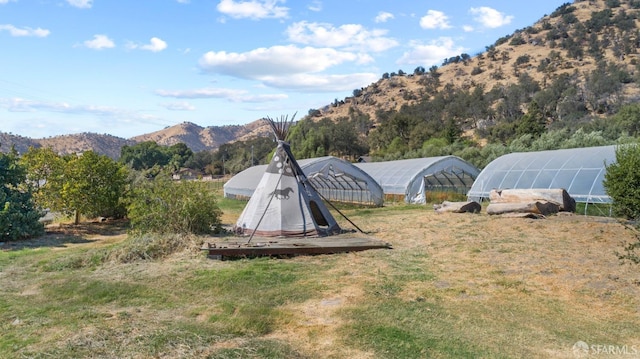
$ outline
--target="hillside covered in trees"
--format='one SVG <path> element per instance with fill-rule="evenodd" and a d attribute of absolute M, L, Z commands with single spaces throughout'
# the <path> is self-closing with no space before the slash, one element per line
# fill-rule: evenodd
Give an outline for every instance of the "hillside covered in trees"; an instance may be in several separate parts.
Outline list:
<path fill-rule="evenodd" d="M 291 133 L 292 149 L 299 158 L 332 155 L 354 159 L 367 154 L 377 159 L 393 159 L 453 154 L 464 158 L 481 167 L 498 156 L 509 152 L 604 145 L 631 141 L 639 134 L 640 106 L 636 103 L 639 95 L 640 67 L 638 52 L 640 45 L 640 0 L 590 0 L 564 4 L 531 26 L 499 39 L 483 52 L 473 56 L 463 54 L 443 60 L 442 65 L 383 74 L 379 81 L 365 88 L 355 89 L 352 97 L 339 100 L 322 109 L 312 109 Z"/>
<path fill-rule="evenodd" d="M 486 46 L 483 52 L 471 55 L 464 53 L 443 60 L 439 66 L 422 67 L 383 73 L 378 81 L 366 87 L 354 89 L 351 97 L 334 100 L 322 108 L 309 110 L 291 130 L 288 139 L 297 159 L 330 155 L 352 160 L 366 155 L 381 160 L 449 155 L 457 155 L 481 168 L 498 156 L 511 152 L 605 145 L 636 141 L 640 127 L 640 58 L 640 0 L 586 0 L 565 3 L 532 25 L 505 36 Z M 147 141 L 170 147 L 183 142 L 192 153 L 178 162 L 202 174 L 220 175 L 236 173 L 254 164 L 266 163 L 275 145 L 264 123 L 256 121 L 248 125 L 225 129 L 205 128 L 185 123 L 127 141 L 100 141 L 100 148 L 90 148 L 115 158 L 127 151 L 124 162 L 136 161 L 135 155 L 151 157 L 155 152 L 140 151 L 150 146 Z M 171 162 L 170 167 L 177 172 L 177 162 L 169 160 L 174 154 L 161 154 L 162 161 L 148 163 L 149 157 L 143 160 L 145 169 Z M 4 152 L 10 148 L 12 138 L 1 138 Z M 25 138 L 12 141 L 26 149 Z M 83 152 L 78 144 L 72 151 Z M 68 143 L 72 136 L 68 136 L 61 142 Z M 105 149 L 110 143 L 115 148 Z"/>

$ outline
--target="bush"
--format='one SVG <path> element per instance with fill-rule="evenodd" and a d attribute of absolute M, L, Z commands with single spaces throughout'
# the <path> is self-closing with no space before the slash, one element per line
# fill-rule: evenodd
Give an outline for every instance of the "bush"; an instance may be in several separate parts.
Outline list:
<path fill-rule="evenodd" d="M 604 178 L 603 185 L 607 194 L 613 199 L 612 207 L 615 213 L 628 219 L 640 219 L 640 147 L 638 144 L 620 145 L 616 150 L 616 162 L 611 164 L 606 165 L 606 172 Z"/>
<path fill-rule="evenodd" d="M 530 55 L 526 54 L 524 55 L 522 55 L 517 58 L 515 64 L 518 65 L 522 65 L 530 62 L 531 58 Z"/>
<path fill-rule="evenodd" d="M 513 38 L 512 36 L 510 43 L 509 41 L 509 45 L 514 46 L 516 46 L 526 44 L 526 41 L 520 36 L 514 36 Z"/>
<path fill-rule="evenodd" d="M 477 66 L 472 69 L 471 73 L 472 77 L 473 75 L 477 75 L 483 72 L 482 68 L 478 66 Z"/>
<path fill-rule="evenodd" d="M 616 150 L 616 162 L 607 166 L 603 184 L 607 193 L 613 199 L 613 209 L 615 213 L 630 219 L 636 220 L 640 219 L 640 147 L 637 143 L 618 147 Z M 634 232 L 635 240 L 624 243 L 623 249 L 623 253 L 616 252 L 619 259 L 625 262 L 640 264 L 640 224 L 635 223 L 635 228 L 628 227 Z"/>
<path fill-rule="evenodd" d="M 217 199 L 205 182 L 190 181 L 174 182 L 163 175 L 153 180 L 146 180 L 134 186 L 132 199 L 128 209 L 128 215 L 134 232 L 141 233 L 206 234 L 214 233 L 220 230 L 221 218 L 222 213 L 217 204 Z"/>
<path fill-rule="evenodd" d="M 17 154 L 13 151 L 8 154 L 0 153 L 0 241 L 12 241 L 41 235 L 44 231 L 43 225 L 38 220 L 44 213 L 36 209 L 32 199 L 32 193 L 27 189 L 25 189 L 26 175 L 24 168 L 19 165 Z"/>

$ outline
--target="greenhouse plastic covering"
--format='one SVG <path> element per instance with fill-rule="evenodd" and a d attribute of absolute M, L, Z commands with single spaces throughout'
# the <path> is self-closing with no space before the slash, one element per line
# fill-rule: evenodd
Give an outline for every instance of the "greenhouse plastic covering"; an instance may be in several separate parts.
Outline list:
<path fill-rule="evenodd" d="M 604 192 L 603 181 L 607 165 L 614 163 L 616 159 L 615 152 L 616 146 L 597 147 L 581 148 L 507 154 L 496 159 L 487 165 L 478 176 L 468 194 L 469 200 L 479 201 L 488 197 L 492 189 L 564 189 L 578 202 L 591 203 L 609 203 L 612 199 Z"/>
<path fill-rule="evenodd" d="M 476 167 L 460 158 L 455 156 L 441 156 L 436 157 L 409 159 L 393 161 L 362 163 L 354 164 L 375 178 L 382 187 L 385 194 L 398 195 L 404 196 L 405 203 L 426 203 L 426 191 L 454 191 L 466 194 L 474 180 L 480 172 Z"/>
<path fill-rule="evenodd" d="M 380 185 L 369 175 L 349 162 L 332 156 L 316 158 L 296 160 L 312 185 L 324 198 L 330 201 L 368 204 L 382 207 L 384 199 L 383 191 Z M 230 179 L 224 186 L 224 197 L 229 198 L 249 198 L 253 193 L 268 165 L 260 165 L 251 167 L 239 173 Z"/>

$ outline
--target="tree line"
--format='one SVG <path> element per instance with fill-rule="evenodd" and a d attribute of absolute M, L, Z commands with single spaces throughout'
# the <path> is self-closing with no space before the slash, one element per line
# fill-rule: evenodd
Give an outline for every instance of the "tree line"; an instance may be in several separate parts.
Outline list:
<path fill-rule="evenodd" d="M 128 164 L 91 151 L 75 154 L 59 155 L 49 148 L 31 148 L 21 156 L 13 149 L 7 153 L 0 153 L 0 241 L 21 239 L 38 236 L 44 232 L 44 226 L 40 219 L 48 212 L 58 213 L 72 218 L 75 225 L 79 224 L 81 218 L 107 217 L 116 219 L 128 217 L 133 233 L 192 233 L 201 234 L 219 231 L 221 212 L 218 207 L 216 194 L 202 181 L 173 181 L 171 177 L 172 168 L 188 157 L 183 145 L 163 149 L 144 143 L 138 148 L 150 150 L 126 149 Z M 158 156 L 157 150 L 172 156 Z M 156 161 L 143 162 L 155 157 Z"/>

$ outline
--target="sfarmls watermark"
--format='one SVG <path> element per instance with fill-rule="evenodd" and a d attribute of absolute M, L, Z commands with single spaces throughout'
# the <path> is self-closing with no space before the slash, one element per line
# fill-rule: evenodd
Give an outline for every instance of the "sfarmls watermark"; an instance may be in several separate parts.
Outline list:
<path fill-rule="evenodd" d="M 590 356 L 602 355 L 613 356 L 638 356 L 640 353 L 640 347 L 633 345 L 632 346 L 626 345 L 591 344 L 588 344 L 583 341 L 578 341 L 573 345 L 572 349 L 575 356 L 579 358 Z"/>

